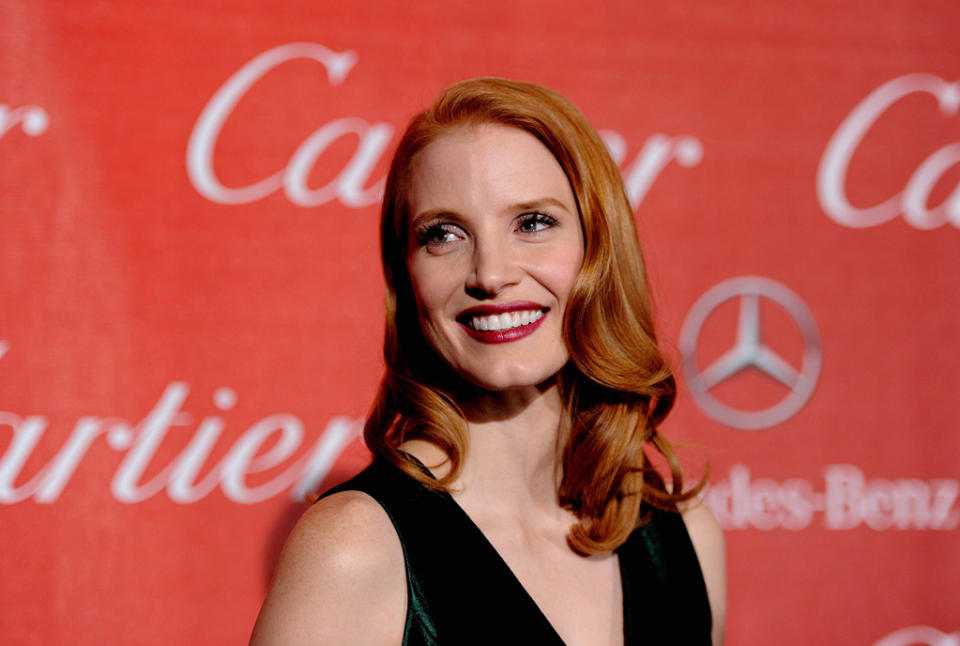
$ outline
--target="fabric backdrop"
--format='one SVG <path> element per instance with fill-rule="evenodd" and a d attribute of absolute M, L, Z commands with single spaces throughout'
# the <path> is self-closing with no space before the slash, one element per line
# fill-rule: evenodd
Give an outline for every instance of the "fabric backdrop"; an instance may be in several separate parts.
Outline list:
<path fill-rule="evenodd" d="M 484 74 L 544 83 L 571 98 L 597 126 L 621 166 L 644 240 L 663 335 L 682 381 L 677 408 L 666 424 L 693 478 L 710 468 L 709 503 L 726 529 L 729 572 L 728 644 L 960 645 L 960 438 L 958 431 L 960 276 L 960 5 L 955 0 L 644 2 L 468 2 L 0 0 L 0 643 L 20 645 L 245 644 L 285 536 L 304 507 L 303 494 L 345 479 L 369 459 L 357 432 L 381 372 L 382 294 L 376 223 L 387 159 L 406 120 L 451 81 Z"/>

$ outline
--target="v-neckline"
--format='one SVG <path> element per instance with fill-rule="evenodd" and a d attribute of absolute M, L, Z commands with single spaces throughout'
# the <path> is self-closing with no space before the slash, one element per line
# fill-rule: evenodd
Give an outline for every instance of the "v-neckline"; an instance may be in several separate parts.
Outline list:
<path fill-rule="evenodd" d="M 451 505 L 464 524 L 480 543 L 484 545 L 489 552 L 501 566 L 508 579 L 529 603 L 556 638 L 557 643 L 567 646 L 555 627 L 500 553 L 466 511 L 446 490 L 438 492 L 446 502 Z M 621 618 L 623 645 L 627 645 L 627 615 L 629 587 L 626 583 L 622 560 L 617 549 L 612 553 L 617 560 L 617 566 L 621 595 Z M 424 465 L 420 464 L 421 468 L 433 478 L 432 474 Z"/>

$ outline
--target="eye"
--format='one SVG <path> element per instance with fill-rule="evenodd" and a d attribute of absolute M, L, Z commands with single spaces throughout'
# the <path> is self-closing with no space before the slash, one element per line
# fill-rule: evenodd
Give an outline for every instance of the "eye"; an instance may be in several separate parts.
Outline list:
<path fill-rule="evenodd" d="M 416 240 L 418 245 L 430 248 L 436 248 L 444 246 L 462 239 L 463 234 L 459 227 L 450 223 L 440 222 L 423 224 L 416 229 Z"/>
<path fill-rule="evenodd" d="M 536 212 L 521 215 L 518 219 L 517 226 L 517 230 L 522 233 L 536 233 L 557 225 L 557 220 L 547 214 Z"/>

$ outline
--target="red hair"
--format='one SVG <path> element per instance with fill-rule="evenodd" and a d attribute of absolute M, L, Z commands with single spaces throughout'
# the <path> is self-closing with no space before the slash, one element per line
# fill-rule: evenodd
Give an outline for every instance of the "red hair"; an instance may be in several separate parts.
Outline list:
<path fill-rule="evenodd" d="M 668 509 L 695 495 L 704 483 L 684 492 L 680 467 L 672 448 L 656 429 L 673 406 L 676 383 L 656 341 L 645 268 L 633 216 L 618 169 L 595 130 L 568 100 L 546 87 L 498 78 L 480 78 L 458 82 L 445 90 L 429 109 L 415 116 L 401 138 L 388 174 L 381 218 L 381 249 L 386 285 L 385 373 L 363 434 L 372 453 L 391 462 L 427 486 L 443 489 L 458 476 L 468 444 L 467 424 L 455 398 L 456 378 L 423 338 L 406 267 L 408 208 L 406 202 L 413 159 L 426 145 L 455 128 L 486 123 L 518 128 L 538 138 L 551 152 L 566 175 L 576 199 L 584 235 L 584 263 L 568 300 L 563 329 L 570 360 L 559 381 L 566 404 L 559 503 L 575 512 L 579 520 L 567 537 L 572 548 L 583 554 L 611 551 L 625 541 L 641 519 L 641 502 Z M 432 481 L 399 448 L 411 438 L 432 442 L 447 455 L 451 468 L 445 477 Z M 646 454 L 649 448 L 666 459 L 671 473 L 672 494 Z"/>

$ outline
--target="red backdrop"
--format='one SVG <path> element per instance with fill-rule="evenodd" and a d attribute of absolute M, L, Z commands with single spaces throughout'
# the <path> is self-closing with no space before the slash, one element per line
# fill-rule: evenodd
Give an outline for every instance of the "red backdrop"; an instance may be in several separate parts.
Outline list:
<path fill-rule="evenodd" d="M 73 2 L 2 0 L 0 4 L 0 589 L 0 640 L 5 644 L 234 644 L 246 641 L 283 539 L 301 510 L 301 492 L 345 478 L 367 459 L 356 433 L 380 374 L 381 298 L 376 203 L 390 150 L 407 118 L 450 82 L 479 74 L 514 77 L 546 84 L 569 96 L 602 132 L 623 168 L 647 253 L 664 334 L 683 375 L 680 399 L 666 429 L 685 449 L 691 472 L 712 468 L 708 500 L 727 530 L 729 573 L 728 644 L 960 644 L 960 514 L 957 422 L 960 217 L 960 5 L 954 2 L 697 2 L 523 3 L 275 2 Z"/>

